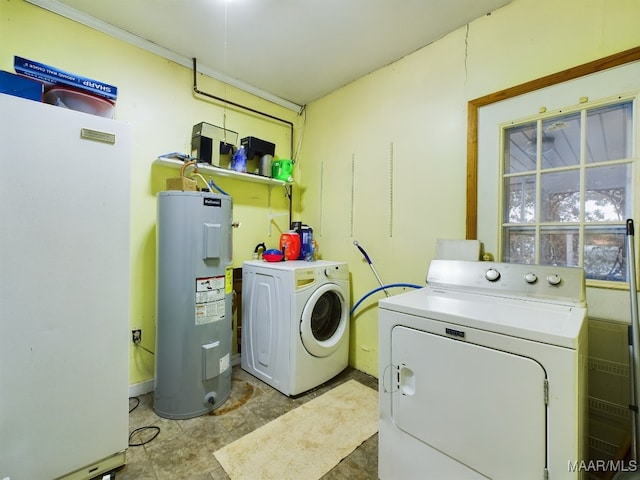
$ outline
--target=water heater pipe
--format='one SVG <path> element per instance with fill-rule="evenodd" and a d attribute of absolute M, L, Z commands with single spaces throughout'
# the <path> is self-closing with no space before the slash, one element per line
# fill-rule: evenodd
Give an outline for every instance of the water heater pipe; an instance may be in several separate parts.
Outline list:
<path fill-rule="evenodd" d="M 269 114 L 231 101 L 203 91 L 198 88 L 197 79 L 197 59 L 193 56 L 193 91 L 195 94 L 204 96 L 233 106 L 277 121 L 288 125 L 290 130 L 290 156 L 295 164 L 294 151 L 294 124 L 289 121 Z M 293 185 L 285 186 L 286 196 L 288 197 L 289 203 L 289 223 L 290 225 L 293 217 L 292 207 Z"/>
<path fill-rule="evenodd" d="M 291 159 L 295 161 L 293 157 L 294 153 L 294 140 L 293 136 L 294 132 L 294 126 L 292 122 L 269 114 L 231 101 L 203 91 L 198 89 L 197 80 L 197 61 L 195 57 L 193 59 L 193 89 L 194 93 L 240 108 L 256 114 L 261 115 L 288 125 L 290 129 L 290 149 Z"/>

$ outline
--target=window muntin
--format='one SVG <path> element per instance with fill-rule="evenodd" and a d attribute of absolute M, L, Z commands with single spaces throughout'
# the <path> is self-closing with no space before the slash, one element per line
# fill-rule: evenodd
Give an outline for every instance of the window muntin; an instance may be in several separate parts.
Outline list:
<path fill-rule="evenodd" d="M 504 126 L 502 132 L 503 145 L 501 257 L 504 262 L 556 265 L 584 266 L 587 279 L 621 282 L 626 281 L 626 258 L 624 254 L 625 226 L 626 219 L 632 217 L 633 169 L 633 97 L 602 105 L 584 105 L 576 109 Z"/>

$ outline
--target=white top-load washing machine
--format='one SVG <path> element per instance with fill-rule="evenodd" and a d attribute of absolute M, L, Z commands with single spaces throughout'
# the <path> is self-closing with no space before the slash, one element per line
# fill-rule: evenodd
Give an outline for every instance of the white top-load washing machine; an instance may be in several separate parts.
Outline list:
<path fill-rule="evenodd" d="M 379 476 L 380 480 L 453 479 L 538 480 L 580 478 L 580 461 L 586 461 L 586 312 L 584 271 L 578 268 L 463 261 L 433 260 L 430 266 L 425 288 L 381 300 L 379 304 L 380 391 Z"/>
<path fill-rule="evenodd" d="M 242 335 L 241 366 L 245 370 L 288 396 L 295 396 L 318 386 L 339 374 L 348 366 L 349 346 L 349 279 L 348 264 L 341 262 L 319 260 L 314 262 L 300 261 L 269 262 L 261 261 L 245 261 L 242 268 Z"/>

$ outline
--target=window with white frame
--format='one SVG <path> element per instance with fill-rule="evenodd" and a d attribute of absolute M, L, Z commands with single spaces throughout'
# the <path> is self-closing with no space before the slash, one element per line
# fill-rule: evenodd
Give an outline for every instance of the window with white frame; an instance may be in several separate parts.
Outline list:
<path fill-rule="evenodd" d="M 627 282 L 625 242 L 626 238 L 626 219 L 632 217 L 633 195 L 634 96 L 604 103 L 585 103 L 572 110 L 541 114 L 520 123 L 511 123 L 502 126 L 502 200 L 501 257 L 504 262 L 532 264 L 583 266 L 588 280 Z"/>

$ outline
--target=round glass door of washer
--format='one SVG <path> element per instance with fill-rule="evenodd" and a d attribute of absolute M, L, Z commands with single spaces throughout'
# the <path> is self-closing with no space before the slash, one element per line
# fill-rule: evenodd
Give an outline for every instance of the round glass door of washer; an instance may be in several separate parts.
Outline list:
<path fill-rule="evenodd" d="M 325 284 L 313 292 L 304 307 L 302 312 L 300 332 L 303 345 L 310 354 L 319 357 L 325 357 L 336 351 L 345 337 L 348 325 L 348 308 L 343 294 L 338 286 L 334 284 Z"/>

